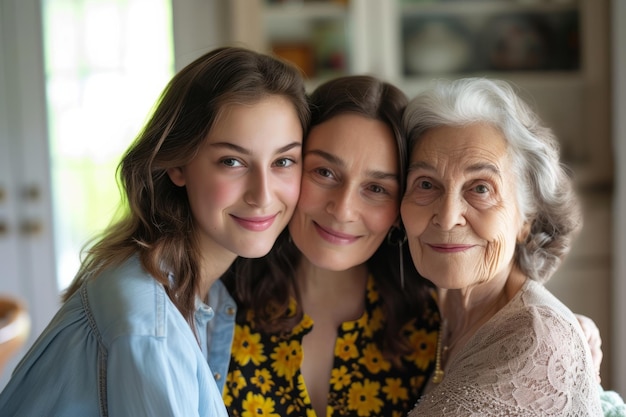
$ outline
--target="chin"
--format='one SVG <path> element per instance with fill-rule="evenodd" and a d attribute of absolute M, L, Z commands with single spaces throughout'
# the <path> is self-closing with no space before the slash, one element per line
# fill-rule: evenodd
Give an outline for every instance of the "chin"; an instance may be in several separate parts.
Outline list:
<path fill-rule="evenodd" d="M 240 257 L 247 258 L 260 258 L 266 256 L 271 250 L 273 245 L 250 245 L 245 248 L 236 252 Z"/>

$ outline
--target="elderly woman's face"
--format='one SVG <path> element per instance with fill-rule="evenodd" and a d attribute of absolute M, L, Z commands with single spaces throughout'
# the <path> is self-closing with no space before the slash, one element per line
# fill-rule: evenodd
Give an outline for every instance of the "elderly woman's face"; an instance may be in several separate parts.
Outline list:
<path fill-rule="evenodd" d="M 512 266 L 516 240 L 523 230 L 523 223 L 518 212 L 516 193 L 517 182 L 513 174 L 505 140 L 499 131 L 486 124 L 477 124 L 465 127 L 442 127 L 429 130 L 420 138 L 411 155 L 406 194 L 401 205 L 401 215 L 407 232 L 409 245 L 414 263 L 420 273 L 441 288 L 465 288 L 488 280 L 499 279 L 506 280 Z"/>

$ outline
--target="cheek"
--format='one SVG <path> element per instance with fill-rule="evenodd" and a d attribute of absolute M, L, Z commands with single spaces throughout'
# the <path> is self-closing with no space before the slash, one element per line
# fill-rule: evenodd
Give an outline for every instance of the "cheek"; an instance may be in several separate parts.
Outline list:
<path fill-rule="evenodd" d="M 327 196 L 327 192 L 319 187 L 313 184 L 305 178 L 303 178 L 301 184 L 299 198 L 297 204 L 297 210 L 300 212 L 308 212 L 313 210 L 317 210 L 325 204 Z"/>
<path fill-rule="evenodd" d="M 289 211 L 293 211 L 295 209 L 300 197 L 301 193 L 300 178 L 292 180 L 294 181 L 289 181 L 279 188 L 280 195 L 281 195 L 285 205 L 287 206 Z"/>
<path fill-rule="evenodd" d="M 239 182 L 231 180 L 219 180 L 211 182 L 206 188 L 205 192 L 203 194 L 203 198 L 208 204 L 217 206 L 233 204 L 242 198 L 242 188 Z"/>
<path fill-rule="evenodd" d="M 399 208 L 397 204 L 390 204 L 384 207 L 373 208 L 370 210 L 365 209 L 365 218 L 369 229 L 375 233 L 380 233 L 385 236 L 396 221 L 399 215 Z"/>
<path fill-rule="evenodd" d="M 479 221 L 475 223 L 479 226 L 474 230 L 478 235 L 487 241 L 487 250 L 485 254 L 485 261 L 486 267 L 492 270 L 496 270 L 503 264 L 508 264 L 514 255 L 516 240 L 518 229 L 516 220 L 512 219 L 505 215 L 500 215 L 489 221 Z"/>
<path fill-rule="evenodd" d="M 409 239 L 420 236 L 426 228 L 430 216 L 425 207 L 404 203 L 401 207 L 401 215 L 402 221 Z"/>

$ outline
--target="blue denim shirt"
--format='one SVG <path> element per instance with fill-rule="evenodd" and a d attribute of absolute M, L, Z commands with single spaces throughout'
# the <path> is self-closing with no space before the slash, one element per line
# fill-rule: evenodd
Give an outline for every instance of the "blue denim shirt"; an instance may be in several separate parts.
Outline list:
<path fill-rule="evenodd" d="M 235 302 L 228 292 L 224 284 L 218 280 L 211 287 L 209 294 L 207 306 L 198 301 L 199 307 L 196 314 L 197 331 L 202 349 L 212 371 L 220 392 L 223 391 L 229 364 L 237 309 Z"/>
<path fill-rule="evenodd" d="M 186 416 L 228 417 L 222 399 L 206 359 L 189 325 L 167 296 L 163 287 L 142 269 L 137 259 L 133 258 L 120 267 L 112 269 L 87 282 L 65 303 L 16 368 L 11 379 L 0 395 L 0 415 L 4 417 L 17 416 L 66 416 L 70 417 L 101 416 Z M 208 321 L 212 313 L 210 307 L 205 307 L 201 315 L 205 313 Z"/>

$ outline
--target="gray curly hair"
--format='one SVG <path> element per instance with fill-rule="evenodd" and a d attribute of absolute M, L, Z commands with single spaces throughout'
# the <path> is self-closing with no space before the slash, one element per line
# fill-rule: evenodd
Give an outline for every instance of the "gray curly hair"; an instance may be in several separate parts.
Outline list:
<path fill-rule="evenodd" d="M 409 104 L 404 114 L 404 126 L 408 134 L 409 156 L 422 135 L 429 129 L 444 126 L 463 126 L 479 123 L 486 123 L 498 129 L 503 135 L 513 162 L 514 175 L 521 179 L 517 195 L 518 208 L 523 218 L 530 226 L 530 231 L 524 242 L 518 242 L 515 253 L 515 262 L 528 277 L 543 283 L 551 277 L 571 248 L 571 242 L 582 226 L 582 216 L 579 202 L 570 173 L 560 160 L 558 142 L 550 129 L 544 126 L 535 112 L 519 97 L 510 84 L 500 80 L 491 80 L 483 78 L 467 78 L 453 81 L 438 81 L 431 87 L 416 96 Z"/>

